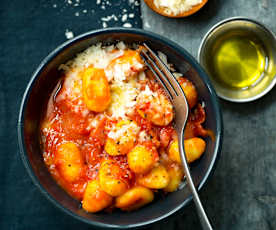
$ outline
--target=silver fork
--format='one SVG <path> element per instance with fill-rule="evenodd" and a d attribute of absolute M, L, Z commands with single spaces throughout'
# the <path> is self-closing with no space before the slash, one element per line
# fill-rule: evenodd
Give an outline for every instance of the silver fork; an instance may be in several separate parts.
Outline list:
<path fill-rule="evenodd" d="M 193 182 L 185 154 L 184 143 L 184 131 L 189 113 L 189 109 L 186 97 L 181 87 L 167 66 L 144 42 L 143 44 L 144 47 L 141 51 L 141 56 L 144 60 L 145 63 L 155 76 L 156 78 L 165 89 L 173 104 L 175 111 L 175 128 L 177 132 L 179 143 L 179 150 L 183 167 L 189 187 L 192 193 L 194 202 L 196 206 L 200 221 L 203 229 L 206 230 L 211 230 L 213 229 L 203 207 L 196 188 Z"/>

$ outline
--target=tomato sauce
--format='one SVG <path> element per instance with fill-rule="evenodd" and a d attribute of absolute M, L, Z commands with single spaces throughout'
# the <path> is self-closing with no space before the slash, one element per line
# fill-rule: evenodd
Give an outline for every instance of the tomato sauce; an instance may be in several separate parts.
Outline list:
<path fill-rule="evenodd" d="M 135 181 L 135 174 L 128 168 L 127 158 L 125 155 L 110 157 L 104 150 L 104 146 L 107 135 L 106 127 L 113 125 L 114 121 L 110 120 L 105 116 L 99 115 L 93 112 L 85 113 L 85 116 L 81 111 L 77 113 L 71 109 L 66 98 L 62 100 L 56 100 L 61 87 L 60 83 L 51 96 L 48 105 L 46 113 L 46 118 L 42 123 L 42 140 L 44 148 L 44 160 L 54 178 L 70 195 L 79 200 L 81 200 L 86 187 L 87 181 L 97 179 L 100 165 L 103 159 L 113 159 L 119 165 L 123 172 L 120 177 L 131 186 Z M 58 164 L 55 164 L 55 155 L 58 146 L 67 141 L 71 141 L 78 145 L 85 165 L 82 169 L 81 177 L 73 183 L 66 181 L 59 172 Z M 171 140 L 176 138 L 176 132 L 171 124 L 164 127 L 157 126 L 141 116 L 136 111 L 128 117 L 135 121 L 140 128 L 150 134 L 151 140 L 144 143 L 148 148 L 157 147 L 167 148 Z M 199 103 L 196 108 L 191 111 L 185 132 L 185 139 L 199 136 L 206 136 L 211 134 L 201 126 L 205 119 L 205 110 Z M 153 81 L 150 81 L 149 87 L 154 90 L 160 90 L 160 86 Z M 90 119 L 96 119 L 97 123 L 96 127 L 90 127 Z M 158 153 L 156 157 L 158 160 Z"/>

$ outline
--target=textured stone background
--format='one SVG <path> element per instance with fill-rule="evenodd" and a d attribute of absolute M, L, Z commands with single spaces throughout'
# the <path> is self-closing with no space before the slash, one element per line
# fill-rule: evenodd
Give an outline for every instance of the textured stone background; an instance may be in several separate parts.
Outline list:
<path fill-rule="evenodd" d="M 0 126 L 0 230 L 60 230 L 64 229 L 69 230 L 75 230 L 92 229 L 89 225 L 83 223 L 71 217 L 64 213 L 47 200 L 35 186 L 31 180 L 20 158 L 17 139 L 17 121 L 20 104 L 22 96 L 33 71 L 37 68 L 40 62 L 55 48 L 67 40 L 65 33 L 67 30 L 73 32 L 75 36 L 85 32 L 103 27 L 101 18 L 116 14 L 118 17 L 118 21 L 112 20 L 108 22 L 108 26 L 121 26 L 125 23 L 121 20 L 123 9 L 127 10 L 127 13 L 133 13 L 136 18 L 126 20 L 137 28 L 142 26 L 140 15 L 140 5 L 129 4 L 129 0 L 112 0 L 112 6 L 107 5 L 102 9 L 103 3 L 97 5 L 95 0 L 0 0 L 0 7 Z"/>
<path fill-rule="evenodd" d="M 135 18 L 128 21 L 135 27 L 142 27 L 140 16 L 139 6 L 132 7 L 127 0 L 110 0 L 114 7 L 108 7 L 104 10 L 95 4 L 96 0 L 80 0 L 80 5 L 74 7 L 64 0 L 2 0 L 0 7 L 0 157 L 0 230 L 59 229 L 91 229 L 91 227 L 72 218 L 56 208 L 49 202 L 45 198 L 34 185 L 28 175 L 20 159 L 17 145 L 16 124 L 21 97 L 32 73 L 44 57 L 57 46 L 66 40 L 65 31 L 71 31 L 76 35 L 94 29 L 102 28 L 102 22 L 99 18 L 114 14 L 120 14 L 124 8 L 130 13 L 135 13 Z M 213 177 L 202 191 L 201 195 L 203 203 L 216 228 L 222 230 L 276 230 L 276 224 L 276 127 L 275 121 L 276 109 L 276 91 L 274 88 L 269 94 L 256 102 L 245 104 L 237 104 L 221 101 L 225 127 L 225 135 L 222 156 Z M 254 18 L 264 23 L 276 33 L 276 0 L 209 0 L 208 4 L 197 14 L 186 19 L 171 20 L 157 15 L 142 4 L 142 13 L 144 24 L 144 28 L 164 35 L 179 43 L 195 56 L 202 37 L 211 26 L 222 19 L 232 16 L 242 15 Z M 174 230 L 178 229 L 193 230 L 201 229 L 193 203 L 179 216 L 170 218 L 161 223 L 152 226 L 150 230 Z M 108 26 L 122 26 L 123 21 L 109 21 Z"/>
<path fill-rule="evenodd" d="M 214 175 L 201 194 L 202 201 L 216 229 L 225 230 L 276 230 L 276 224 L 276 117 L 276 89 L 274 88 L 268 95 L 254 102 L 243 104 L 232 103 L 221 100 L 225 129 L 222 155 Z M 182 19 L 171 19 L 160 16 L 153 12 L 143 3 L 141 9 L 144 29 L 161 34 L 180 44 L 190 52 L 193 56 L 197 57 L 198 48 L 205 33 L 216 23 L 226 18 L 234 16 L 246 16 L 257 20 L 263 23 L 276 34 L 276 0 L 209 0 L 202 10 L 190 17 Z M 163 224 L 155 225 L 152 229 L 160 229 L 164 230 L 175 229 L 195 230 L 201 229 L 193 203 L 180 216 Z"/>

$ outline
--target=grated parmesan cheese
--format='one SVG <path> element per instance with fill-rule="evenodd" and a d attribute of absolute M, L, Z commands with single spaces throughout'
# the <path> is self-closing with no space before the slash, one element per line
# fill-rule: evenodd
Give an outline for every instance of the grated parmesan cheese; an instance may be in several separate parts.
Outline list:
<path fill-rule="evenodd" d="M 136 104 L 136 98 L 139 92 L 137 88 L 138 83 L 134 81 L 131 81 L 127 83 L 113 82 L 111 85 L 111 103 L 108 109 L 108 113 L 112 114 L 113 119 L 114 118 L 122 118 L 126 117 L 126 114 L 132 112 Z"/>
<path fill-rule="evenodd" d="M 99 42 L 98 44 L 90 47 L 76 56 L 76 58 L 68 62 L 64 65 L 61 65 L 59 69 L 63 70 L 67 72 L 73 69 L 80 71 L 85 67 L 92 65 L 96 68 L 102 68 L 102 69 L 106 68 L 110 61 L 118 57 L 123 55 L 123 50 L 119 50 L 114 52 L 111 52 L 109 47 L 107 47 L 103 48 L 101 44 Z"/>
<path fill-rule="evenodd" d="M 130 28 L 132 27 L 132 24 L 129 23 L 125 23 L 124 22 L 123 27 Z"/>
<path fill-rule="evenodd" d="M 131 123 L 125 124 L 118 129 L 113 130 L 108 133 L 108 137 L 109 137 L 115 140 L 119 139 L 123 137 L 129 137 L 134 136 L 140 131 L 140 127 L 135 124 L 134 122 L 129 122 Z"/>
<path fill-rule="evenodd" d="M 64 70 L 66 77 L 64 84 L 65 89 L 64 93 L 60 94 L 60 97 L 65 97 L 69 99 L 70 103 L 72 102 L 72 108 L 75 112 L 84 108 L 84 102 L 82 96 L 82 79 L 79 73 L 81 71 L 88 66 L 92 65 L 96 68 L 104 69 L 108 80 L 110 84 L 111 94 L 111 102 L 107 111 L 108 114 L 112 114 L 111 117 L 115 119 L 124 118 L 133 111 L 136 104 L 136 99 L 139 93 L 140 85 L 137 78 L 133 75 L 132 69 L 143 69 L 144 66 L 140 62 L 128 63 L 121 63 L 119 62 L 114 65 L 109 65 L 111 61 L 123 55 L 124 51 L 127 47 L 123 42 L 120 42 L 115 45 L 104 47 L 100 44 L 92 46 L 80 53 L 73 59 L 64 64 L 60 65 L 59 69 Z M 139 78 L 145 78 L 145 76 L 141 73 Z"/>
<path fill-rule="evenodd" d="M 170 14 L 177 15 L 177 14 L 185 12 L 189 10 L 194 6 L 199 4 L 203 1 L 201 0 L 154 0 L 154 3 L 157 8 L 164 7 L 165 7 L 165 13 Z"/>
<path fill-rule="evenodd" d="M 127 21 L 128 15 L 126 14 L 124 14 L 121 19 L 122 23 L 123 22 Z"/>
<path fill-rule="evenodd" d="M 143 98 L 148 98 L 154 96 L 152 97 L 157 97 L 157 93 L 152 91 L 151 90 L 147 84 L 144 90 L 140 92 L 139 97 L 140 99 L 140 97 Z"/>
<path fill-rule="evenodd" d="M 68 30 L 69 29 L 66 29 L 65 34 L 66 38 L 68 39 L 72 39 L 74 36 L 73 32 Z"/>
<path fill-rule="evenodd" d="M 145 130 L 144 130 L 140 132 L 138 138 L 139 142 L 143 142 L 149 140 L 150 140 L 150 136 L 147 134 Z"/>

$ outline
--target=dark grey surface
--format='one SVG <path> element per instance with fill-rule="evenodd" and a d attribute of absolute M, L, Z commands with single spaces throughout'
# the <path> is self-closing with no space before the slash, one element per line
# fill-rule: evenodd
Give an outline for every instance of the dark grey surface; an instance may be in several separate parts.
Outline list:
<path fill-rule="evenodd" d="M 96 7 L 95 0 L 80 0 L 80 6 L 74 6 L 67 4 L 65 0 L 2 0 L 0 6 L 0 141 L 0 230 L 31 229 L 92 229 L 87 225 L 83 224 L 58 210 L 42 196 L 29 177 L 19 157 L 16 134 L 16 123 L 21 96 L 32 73 L 43 58 L 58 45 L 66 40 L 65 33 L 66 29 L 77 35 L 86 31 L 102 27 L 101 17 L 105 17 L 113 13 L 120 14 L 123 8 L 127 8 L 129 13 L 135 12 L 135 19 L 130 20 L 135 27 L 140 27 L 139 7 L 132 8 L 128 6 L 128 0 L 109 0 L 117 5 L 107 8 L 107 12 Z M 203 203 L 207 210 L 217 229 L 246 230 L 270 230 L 276 229 L 276 127 L 275 123 L 276 107 L 276 89 L 273 89 L 268 95 L 254 103 L 238 105 L 222 101 L 222 106 L 225 124 L 225 135 L 222 156 L 214 176 L 202 192 Z M 224 18 L 241 15 L 250 16 L 264 23 L 276 33 L 276 0 L 209 0 L 206 6 L 197 14 L 187 19 L 172 20 L 156 15 L 143 6 L 142 10 L 145 24 L 147 21 L 151 28 L 146 28 L 166 36 L 179 43 L 195 56 L 202 36 L 212 25 Z M 177 229 L 201 229 L 193 205 L 190 205 L 180 217 L 168 219 L 161 223 L 153 226 L 152 229 L 172 230 Z M 120 26 L 124 24 L 120 21 L 109 21 L 108 26 Z M 78 12 L 80 16 L 74 16 Z M 88 12 L 84 13 L 85 8 Z"/>
<path fill-rule="evenodd" d="M 67 40 L 65 34 L 66 30 L 71 31 L 76 35 L 95 29 L 102 28 L 102 24 L 101 17 L 106 17 L 115 13 L 118 17 L 118 21 L 111 20 L 107 26 L 121 26 L 125 23 L 121 21 L 123 9 L 127 9 L 127 13 L 134 13 L 136 17 L 128 20 L 135 27 L 141 27 L 140 12 L 139 6 L 135 6 L 127 0 L 114 0 L 112 6 L 106 6 L 104 11 L 101 7 L 103 4 L 96 5 L 96 0 L 72 0 L 73 4 L 69 4 L 69 0 L 0 0 L 0 7 L 0 119 L 0 230 L 29 230 L 82 229 L 93 229 L 88 225 L 82 223 L 59 210 L 44 197 L 32 182 L 20 158 L 17 140 L 16 126 L 20 103 L 23 93 L 32 74 L 42 60 L 55 48 L 62 43 Z M 78 6 L 74 6 L 77 2 Z"/>
<path fill-rule="evenodd" d="M 274 88 L 269 94 L 254 102 L 243 104 L 232 103 L 221 100 L 225 129 L 222 155 L 214 176 L 201 193 L 202 201 L 216 229 L 225 230 L 276 230 L 276 115 L 276 89 Z M 234 16 L 246 16 L 257 20 L 263 23 L 276 34 L 276 2 L 272 0 L 209 0 L 206 6 L 196 14 L 188 18 L 182 19 L 170 19 L 157 15 L 142 3 L 142 13 L 144 29 L 159 33 L 175 41 L 180 44 L 196 57 L 201 40 L 206 32 L 215 24 L 223 19 Z M 163 224 L 156 225 L 151 228 L 164 230 L 175 229 L 195 230 L 201 228 L 193 203 L 182 215 Z"/>

